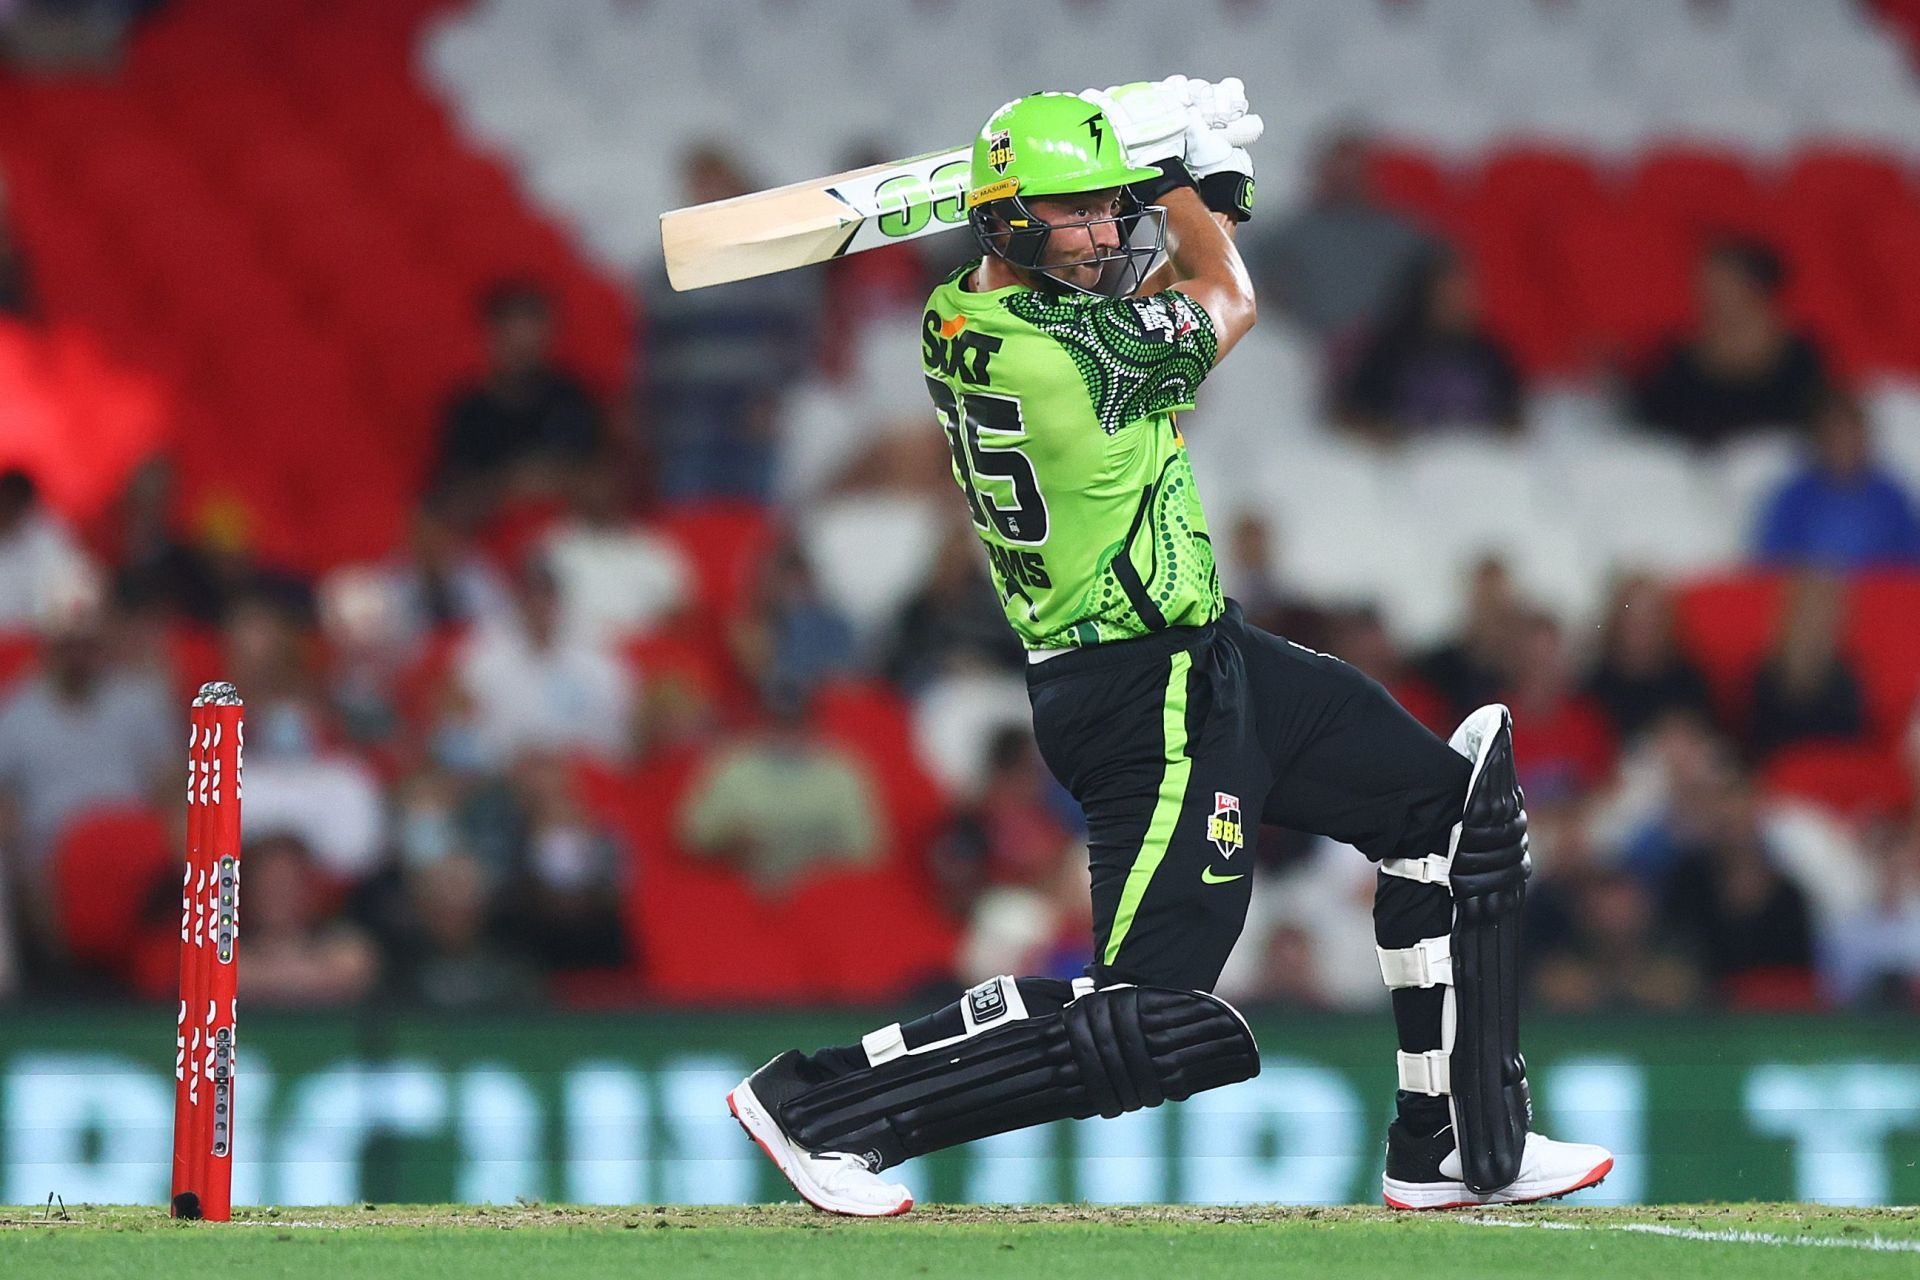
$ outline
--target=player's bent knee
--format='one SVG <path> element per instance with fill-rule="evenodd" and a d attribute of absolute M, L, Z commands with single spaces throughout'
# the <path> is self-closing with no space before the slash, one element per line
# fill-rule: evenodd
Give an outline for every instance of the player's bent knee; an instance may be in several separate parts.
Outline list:
<path fill-rule="evenodd" d="M 1531 870 L 1527 836 L 1528 817 L 1515 791 L 1481 814 L 1469 813 L 1461 825 L 1459 838 L 1449 866 L 1449 883 L 1457 902 L 1470 899 L 1482 900 L 1511 891 L 1526 882 Z"/>
<path fill-rule="evenodd" d="M 1465 1183 L 1482 1194 L 1508 1184 L 1517 1175 L 1531 1121 L 1531 1102 L 1519 1043 L 1520 921 L 1531 867 L 1523 799 L 1514 764 L 1510 717 L 1503 706 L 1477 712 L 1485 733 L 1477 743 L 1475 774 L 1455 843 L 1449 881 L 1457 909 L 1452 934 L 1451 975 L 1456 1028 L 1448 1079 Z"/>
<path fill-rule="evenodd" d="M 1226 1002 L 1206 993 L 1157 987 L 1117 986 L 1082 994 L 1045 1015 L 1007 1018 L 994 1028 L 937 1046 L 937 1052 L 907 1050 L 882 1059 L 868 1069 L 809 1088 L 780 1106 L 783 1130 L 809 1150 L 863 1153 L 877 1167 L 1002 1132 L 1060 1119 L 1118 1115 L 1249 1078 L 1258 1072 L 1258 1048 L 1244 1019 Z"/>
<path fill-rule="evenodd" d="M 1225 1001 L 1207 993 L 1155 987 L 1120 986 L 1098 991 L 1071 1003 L 1063 1012 L 1063 1022 L 1086 1097 L 1085 1104 L 1098 1114 L 1110 1117 L 1251 1077 L 1258 1072 L 1258 1049 L 1242 1016 Z"/>

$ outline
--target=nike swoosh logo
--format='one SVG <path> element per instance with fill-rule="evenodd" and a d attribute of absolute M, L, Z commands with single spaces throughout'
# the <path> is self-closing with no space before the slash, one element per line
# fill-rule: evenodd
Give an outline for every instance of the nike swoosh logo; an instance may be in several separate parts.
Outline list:
<path fill-rule="evenodd" d="M 1203 869 L 1201 876 L 1203 883 L 1212 884 L 1220 884 L 1229 883 L 1244 878 L 1245 873 L 1228 876 L 1220 876 L 1215 874 L 1210 867 Z"/>

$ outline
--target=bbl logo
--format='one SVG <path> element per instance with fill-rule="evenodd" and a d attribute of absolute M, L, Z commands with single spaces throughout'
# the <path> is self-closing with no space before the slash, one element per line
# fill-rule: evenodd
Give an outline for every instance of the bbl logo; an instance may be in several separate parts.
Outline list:
<path fill-rule="evenodd" d="M 1010 138 L 1010 130 L 1000 130 L 990 136 L 987 157 L 989 163 L 996 173 L 1004 175 L 1014 158 Z"/>
<path fill-rule="evenodd" d="M 1208 837 L 1224 857 L 1229 857 L 1244 846 L 1244 837 L 1239 797 L 1226 793 L 1216 792 L 1214 812 L 1208 821 L 1207 830 Z"/>

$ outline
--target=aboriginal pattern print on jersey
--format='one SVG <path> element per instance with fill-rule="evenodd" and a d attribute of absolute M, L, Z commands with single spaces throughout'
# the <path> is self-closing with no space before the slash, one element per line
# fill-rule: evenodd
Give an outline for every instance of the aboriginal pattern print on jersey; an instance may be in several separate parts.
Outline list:
<path fill-rule="evenodd" d="M 1218 342 L 1208 313 L 1178 291 L 1119 301 L 1082 295 L 1055 296 L 1031 290 L 1008 299 L 1006 306 L 1011 313 L 1051 336 L 1066 349 L 1087 385 L 1101 428 L 1111 435 L 1133 422 L 1187 403 L 1213 366 Z"/>
<path fill-rule="evenodd" d="M 1107 548 L 1087 599 L 1081 604 L 1081 619 L 1069 637 L 1059 637 L 1065 648 L 1139 636 L 1172 625 L 1198 625 L 1218 617 L 1225 605 L 1189 459 L 1183 448 L 1169 457 L 1158 481 L 1142 494 L 1139 521 L 1126 538 Z"/>

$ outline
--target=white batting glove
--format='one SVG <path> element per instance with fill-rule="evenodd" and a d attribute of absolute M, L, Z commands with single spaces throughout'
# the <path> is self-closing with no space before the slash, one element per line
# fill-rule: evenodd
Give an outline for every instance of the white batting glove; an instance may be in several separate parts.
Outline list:
<path fill-rule="evenodd" d="M 1098 104 L 1112 124 L 1130 162 L 1136 165 L 1148 165 L 1183 155 L 1189 124 L 1183 77 L 1173 77 L 1181 84 L 1138 82 L 1085 92 L 1081 95 Z"/>
<path fill-rule="evenodd" d="M 1243 82 L 1239 77 L 1229 77 L 1218 82 L 1189 79 L 1186 84 L 1188 105 L 1199 110 L 1209 125 L 1220 127 L 1244 117 L 1249 113 L 1249 105 Z"/>
<path fill-rule="evenodd" d="M 1186 134 L 1185 159 L 1189 170 L 1196 179 L 1224 170 L 1252 174 L 1252 163 L 1244 142 L 1258 139 L 1258 117 L 1247 117 L 1227 125 L 1216 127 L 1208 124 L 1199 108 L 1189 108 L 1189 128 Z M 1249 119 L 1255 122 L 1250 138 L 1244 121 Z"/>
<path fill-rule="evenodd" d="M 1201 197 L 1209 209 L 1232 217 L 1236 222 L 1245 222 L 1251 215 L 1254 190 L 1254 166 L 1246 144 L 1259 138 L 1263 126 L 1258 116 L 1246 114 L 1243 106 L 1238 117 L 1217 126 L 1210 124 L 1202 107 L 1189 107 L 1189 126 L 1186 137 L 1185 161 Z"/>

